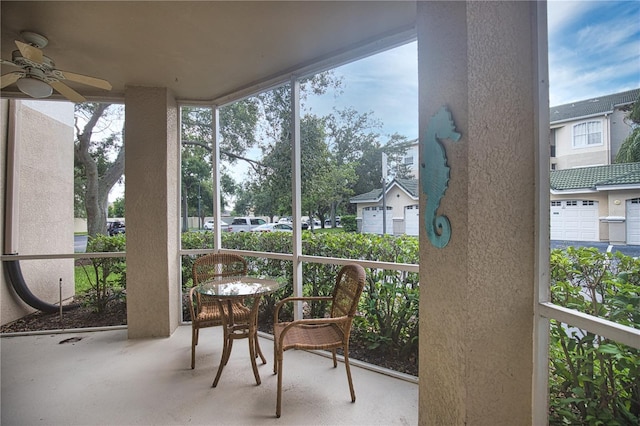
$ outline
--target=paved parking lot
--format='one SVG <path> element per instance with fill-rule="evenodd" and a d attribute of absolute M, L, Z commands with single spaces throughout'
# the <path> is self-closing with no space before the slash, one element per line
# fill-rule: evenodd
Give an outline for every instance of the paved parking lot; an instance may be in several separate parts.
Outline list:
<path fill-rule="evenodd" d="M 561 248 L 565 248 L 569 246 L 580 247 L 594 247 L 603 252 L 609 251 L 614 252 L 618 251 L 626 255 L 637 258 L 640 258 L 640 245 L 611 245 L 606 242 L 595 242 L 573 241 L 563 241 L 551 240 L 551 249 Z"/>

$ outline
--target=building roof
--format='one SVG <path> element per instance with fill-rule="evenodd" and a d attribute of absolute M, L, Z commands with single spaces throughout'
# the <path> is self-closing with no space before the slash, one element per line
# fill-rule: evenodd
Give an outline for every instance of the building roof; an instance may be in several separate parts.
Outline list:
<path fill-rule="evenodd" d="M 640 88 L 619 93 L 603 96 L 552 107 L 550 109 L 550 120 L 551 124 L 565 121 L 578 119 L 584 117 L 600 115 L 607 113 L 612 113 L 616 107 L 633 103 L 640 97 Z"/>
<path fill-rule="evenodd" d="M 552 190 L 561 191 L 584 189 L 596 190 L 604 186 L 620 186 L 629 185 L 640 186 L 640 162 L 636 163 L 627 163 L 602 166 L 557 170 L 550 172 L 550 186 Z"/>
<path fill-rule="evenodd" d="M 403 179 L 395 178 L 387 186 L 387 191 L 394 185 L 398 186 L 410 195 L 411 197 L 418 198 L 418 179 Z M 378 202 L 381 198 L 382 192 L 382 188 L 377 188 L 363 194 L 360 194 L 350 198 L 350 203 Z"/>

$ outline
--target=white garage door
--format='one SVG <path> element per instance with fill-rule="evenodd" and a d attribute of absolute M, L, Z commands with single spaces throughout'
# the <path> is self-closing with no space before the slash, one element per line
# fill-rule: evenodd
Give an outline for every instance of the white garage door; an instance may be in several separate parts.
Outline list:
<path fill-rule="evenodd" d="M 368 233 L 383 234 L 383 207 L 367 207 L 363 209 L 362 233 Z M 393 219 L 392 208 L 387 206 L 386 219 L 386 234 L 393 234 Z"/>
<path fill-rule="evenodd" d="M 419 205 L 411 205 L 409 206 L 405 206 L 405 213 L 404 217 L 405 223 L 405 234 L 415 236 L 419 235 Z"/>
<path fill-rule="evenodd" d="M 551 240 L 584 241 L 599 241 L 599 231 L 598 202 L 590 200 L 568 200 L 564 201 L 552 201 L 550 209 L 550 230 Z"/>
<path fill-rule="evenodd" d="M 627 201 L 626 210 L 627 244 L 640 245 L 640 198 L 636 198 Z"/>

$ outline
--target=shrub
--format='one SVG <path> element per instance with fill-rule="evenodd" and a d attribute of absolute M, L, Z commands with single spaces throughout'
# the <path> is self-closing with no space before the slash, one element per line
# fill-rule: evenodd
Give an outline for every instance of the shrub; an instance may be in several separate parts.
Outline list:
<path fill-rule="evenodd" d="M 109 302 L 117 298 L 124 298 L 126 286 L 126 263 L 124 258 L 91 258 L 89 265 L 82 265 L 82 268 L 91 288 L 87 293 L 88 299 L 88 303 L 96 312 L 100 313 L 104 312 Z M 116 252 L 125 251 L 125 246 L 126 240 L 123 234 L 113 236 L 99 235 L 89 238 L 87 246 L 87 251 L 92 252 Z"/>
<path fill-rule="evenodd" d="M 399 271 L 367 268 L 367 284 L 361 300 L 359 315 L 354 322 L 353 334 L 364 341 L 371 348 L 397 356 L 417 359 L 418 347 L 418 317 L 419 291 L 418 274 Z M 417 237 L 348 233 L 319 233 L 303 232 L 302 237 L 303 253 L 307 255 L 417 264 L 419 256 Z M 276 276 L 290 284 L 275 294 L 264 296 L 259 319 L 270 323 L 276 302 L 292 294 L 292 265 L 290 261 L 245 256 L 251 275 Z M 250 233 L 222 233 L 223 247 L 233 249 L 285 253 L 292 253 L 292 235 L 285 233 Z M 331 296 L 340 265 L 305 262 L 303 266 L 303 295 L 308 296 Z M 205 248 L 201 244 L 213 246 L 213 241 L 202 241 L 185 233 L 183 237 L 183 248 Z M 315 303 L 305 308 L 305 316 L 322 316 L 326 311 L 328 303 Z M 185 288 L 192 284 L 190 266 L 183 266 L 183 284 Z M 193 261 L 185 258 L 183 265 Z M 291 312 L 285 311 L 284 315 L 290 316 Z"/>
<path fill-rule="evenodd" d="M 357 230 L 357 223 L 356 216 L 354 215 L 346 215 L 341 217 L 341 225 L 344 231 L 347 232 L 356 232 Z"/>
<path fill-rule="evenodd" d="M 640 351 L 583 330 L 553 321 L 551 327 L 550 352 L 550 408 L 549 423 L 553 425 L 569 424 L 610 425 L 638 424 L 640 420 Z M 569 248 L 565 251 L 553 250 L 551 254 L 551 271 L 552 301 L 559 305 L 635 328 L 640 328 L 640 261 L 621 254 L 601 253 L 595 248 Z"/>

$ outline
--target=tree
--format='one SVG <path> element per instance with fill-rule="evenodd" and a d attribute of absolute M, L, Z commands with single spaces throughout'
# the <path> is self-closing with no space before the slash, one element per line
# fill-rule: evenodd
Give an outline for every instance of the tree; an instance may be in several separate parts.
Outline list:
<path fill-rule="evenodd" d="M 108 195 L 113 186 L 122 178 L 124 171 L 125 145 L 122 130 L 113 131 L 111 127 L 121 119 L 122 107 L 118 105 L 95 103 L 82 103 L 75 106 L 75 115 L 76 139 L 74 149 L 74 155 L 77 181 L 75 189 L 79 191 L 76 195 L 77 200 L 84 203 L 87 221 L 88 235 L 92 237 L 101 234 L 106 234 L 106 225 L 108 201 Z M 93 140 L 94 135 L 104 135 L 103 139 L 99 141 Z"/>
<path fill-rule="evenodd" d="M 631 133 L 623 142 L 616 157 L 615 163 L 623 163 L 640 162 L 640 96 L 634 103 L 628 118 L 632 123 L 631 125 L 633 129 Z"/>
<path fill-rule="evenodd" d="M 392 135 L 385 145 L 381 144 L 379 130 L 381 126 L 381 122 L 373 117 L 373 112 L 360 113 L 352 108 L 347 108 L 327 117 L 329 145 L 337 165 L 350 163 L 354 164 L 357 179 L 351 186 L 351 194 L 363 194 L 382 186 L 382 153 L 387 154 L 389 163 L 394 166 L 394 176 L 408 179 L 410 171 L 401 161 L 412 142 L 407 142 L 407 138 L 396 133 Z M 332 208 L 332 218 L 335 218 L 335 213 L 340 205 L 348 201 L 346 195 L 340 199 L 336 199 Z M 348 204 L 345 210 L 355 213 L 354 208 Z"/>
<path fill-rule="evenodd" d="M 122 197 L 118 197 L 120 198 L 115 199 L 112 204 L 108 209 L 108 213 L 109 217 L 124 218 L 125 216 L 125 205 L 124 198 Z"/>
<path fill-rule="evenodd" d="M 291 85 L 283 85 L 266 92 L 261 93 L 250 99 L 256 107 L 255 112 L 255 122 L 261 139 L 255 143 L 261 150 L 263 155 L 261 161 L 252 163 L 250 181 L 244 186 L 245 194 L 240 198 L 236 200 L 235 213 L 252 211 L 272 217 L 276 215 L 291 215 L 291 145 L 292 141 L 291 132 Z M 301 103 L 305 100 L 309 93 L 322 94 L 331 87 L 339 87 L 340 81 L 332 73 L 328 72 L 305 79 L 301 83 Z M 242 120 L 229 121 L 230 127 L 227 131 L 240 124 Z M 309 157 L 305 156 L 305 163 L 316 155 L 311 152 Z M 302 127 L 306 126 L 303 119 Z"/>
<path fill-rule="evenodd" d="M 181 112 L 182 136 L 182 204 L 183 230 L 187 231 L 187 217 L 199 214 L 202 220 L 206 215 L 213 214 L 212 176 L 213 128 L 213 110 L 208 107 L 184 107 Z M 255 167 L 255 161 L 245 157 L 245 152 L 256 144 L 255 136 L 257 116 L 257 104 L 255 99 L 250 98 L 219 108 L 220 140 L 220 156 L 227 161 L 221 164 L 232 165 L 239 161 L 244 161 Z M 224 208 L 228 201 L 238 196 L 240 189 L 230 175 L 234 170 L 221 169 L 220 180 L 221 186 L 220 190 L 221 204 Z"/>

